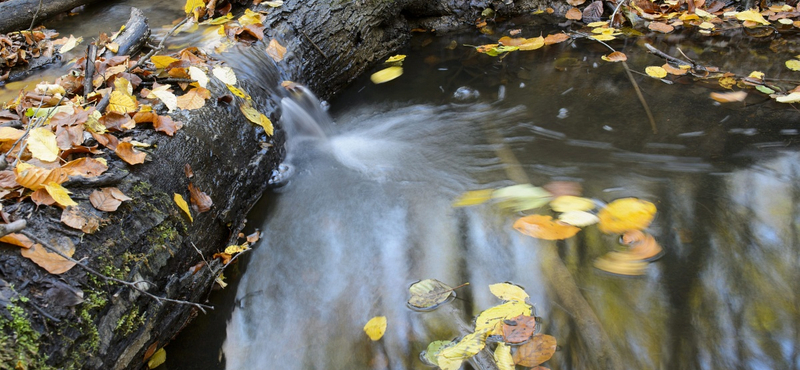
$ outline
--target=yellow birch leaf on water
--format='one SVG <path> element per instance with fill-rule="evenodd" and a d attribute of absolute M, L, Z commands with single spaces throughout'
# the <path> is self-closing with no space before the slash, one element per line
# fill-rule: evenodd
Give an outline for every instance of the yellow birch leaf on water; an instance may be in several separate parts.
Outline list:
<path fill-rule="evenodd" d="M 387 59 L 384 63 L 389 63 L 402 62 L 406 57 L 406 55 L 398 54 L 400 55 L 395 55 Z"/>
<path fill-rule="evenodd" d="M 244 114 L 247 119 L 256 124 L 262 127 L 269 136 L 273 136 L 274 128 L 271 120 L 263 114 L 257 111 L 248 100 L 240 105 L 240 111 Z"/>
<path fill-rule="evenodd" d="M 607 26 L 609 23 L 609 21 L 595 21 L 597 22 L 592 22 L 586 25 L 589 27 L 592 28 Z"/>
<path fill-rule="evenodd" d="M 610 54 L 601 56 L 601 59 L 605 61 L 612 62 L 622 62 L 627 60 L 627 56 L 623 53 L 618 51 L 615 51 L 611 53 Z"/>
<path fill-rule="evenodd" d="M 538 36 L 540 37 L 526 39 L 526 42 L 518 46 L 520 51 L 526 51 L 535 50 L 544 46 L 545 44 L 545 40 L 542 36 Z"/>
<path fill-rule="evenodd" d="M 657 78 L 663 78 L 667 76 L 667 73 L 665 69 L 659 66 L 647 66 L 645 70 L 646 74 L 652 77 Z"/>
<path fill-rule="evenodd" d="M 631 230 L 642 230 L 649 226 L 653 219 L 656 212 L 656 207 L 653 203 L 643 200 L 635 198 L 622 198 L 612 202 L 599 211 L 598 216 L 600 220 L 599 227 L 602 232 L 609 234 L 613 234 L 620 233 Z"/>
<path fill-rule="evenodd" d="M 206 88 L 209 81 L 209 79 L 205 71 L 195 66 L 191 66 L 187 68 L 191 79 L 195 80 L 200 87 Z"/>
<path fill-rule="evenodd" d="M 437 354 L 437 366 L 442 370 L 456 370 L 460 369 L 462 364 L 463 360 L 459 359 L 450 359 Z"/>
<path fill-rule="evenodd" d="M 163 69 L 167 67 L 171 64 L 175 62 L 179 61 L 179 59 L 169 56 L 157 55 L 150 57 L 150 61 L 154 64 L 155 68 L 159 69 Z"/>
<path fill-rule="evenodd" d="M 484 203 L 492 198 L 492 195 L 494 191 L 493 189 L 486 189 L 480 190 L 470 191 L 466 192 L 457 198 L 453 203 L 453 207 L 462 207 L 476 205 Z"/>
<path fill-rule="evenodd" d="M 190 211 L 188 204 L 180 194 L 174 193 L 174 198 L 173 196 L 174 201 L 178 206 L 189 218 L 191 222 L 193 222 L 193 218 Z"/>
<path fill-rule="evenodd" d="M 266 53 L 276 62 L 280 62 L 282 61 L 287 50 L 284 46 L 281 45 L 278 41 L 273 38 L 269 43 L 266 49 Z"/>
<path fill-rule="evenodd" d="M 577 234 L 580 230 L 580 228 L 552 220 L 552 216 L 538 215 L 529 215 L 516 220 L 513 226 L 516 230 L 526 235 L 545 240 L 561 240 L 569 238 Z"/>
<path fill-rule="evenodd" d="M 786 67 L 794 71 L 800 71 L 800 60 L 793 59 L 785 62 Z"/>
<path fill-rule="evenodd" d="M 490 308 L 480 313 L 476 319 L 475 323 L 476 327 L 475 328 L 476 332 L 492 330 L 499 323 L 506 319 L 510 319 L 521 315 L 530 316 L 531 314 L 531 306 L 526 303 L 518 301 L 509 301 Z"/>
<path fill-rule="evenodd" d="M 230 91 L 235 95 L 241 98 L 246 98 L 244 99 L 250 100 L 251 98 L 249 95 L 242 90 L 232 85 L 226 85 L 229 90 Z"/>
<path fill-rule="evenodd" d="M 201 7 L 205 7 L 205 4 L 203 0 L 187 0 L 185 4 L 184 10 L 186 14 L 191 14 L 196 8 Z"/>
<path fill-rule="evenodd" d="M 501 342 L 498 344 L 493 356 L 499 370 L 514 370 L 515 366 L 513 358 L 511 354 L 511 347 Z"/>
<path fill-rule="evenodd" d="M 756 79 L 761 79 L 762 81 L 765 77 L 765 75 L 763 72 L 757 71 L 752 71 L 748 76 L 748 77 Z"/>
<path fill-rule="evenodd" d="M 212 73 L 214 76 L 224 83 L 228 85 L 235 85 L 237 81 L 236 75 L 233 70 L 229 67 L 223 67 L 217 66 L 213 68 Z"/>
<path fill-rule="evenodd" d="M 764 25 L 770 25 L 770 23 L 765 19 L 763 17 L 756 9 L 752 9 L 740 12 L 736 14 L 736 18 L 741 21 L 750 21 Z"/>
<path fill-rule="evenodd" d="M 787 95 L 778 97 L 775 99 L 777 102 L 786 103 L 796 103 L 800 102 L 800 92 L 794 92 Z"/>
<path fill-rule="evenodd" d="M 710 92 L 710 97 L 714 100 L 721 103 L 738 102 L 744 101 L 748 94 L 746 91 L 735 91 L 733 92 L 720 93 L 714 92 Z"/>
<path fill-rule="evenodd" d="M 648 266 L 648 262 L 642 260 L 636 255 L 629 252 L 622 252 L 612 251 L 598 258 L 594 262 L 594 266 L 603 271 L 618 275 L 635 276 L 644 275 Z"/>
<path fill-rule="evenodd" d="M 583 211 L 569 211 L 560 214 L 558 218 L 560 222 L 574 226 L 579 228 L 591 225 L 599 222 L 599 218 L 595 215 L 591 213 Z"/>
<path fill-rule="evenodd" d="M 77 203 L 73 201 L 69 195 L 72 192 L 70 192 L 59 184 L 55 182 L 50 182 L 46 184 L 45 183 L 44 187 L 53 199 L 60 205 L 65 207 L 77 205 Z"/>
<path fill-rule="evenodd" d="M 159 366 L 165 362 L 166 358 L 166 352 L 163 348 L 159 348 L 150 358 L 147 363 L 147 365 L 149 369 L 153 369 Z M 191 1 L 193 0 L 188 0 Z"/>
<path fill-rule="evenodd" d="M 35 158 L 47 162 L 54 162 L 58 157 L 59 149 L 57 143 L 55 134 L 48 128 L 44 127 L 40 127 L 30 131 L 27 141 L 27 148 Z"/>
<path fill-rule="evenodd" d="M 608 34 L 597 34 L 599 35 L 595 35 L 589 36 L 589 37 L 595 40 L 602 41 L 610 41 L 615 39 L 616 38 L 612 35 Z"/>
<path fill-rule="evenodd" d="M 63 54 L 71 50 L 83 41 L 83 37 L 80 37 L 76 38 L 72 35 L 70 35 L 68 39 L 64 45 L 63 44 L 59 50 L 59 53 Z"/>
<path fill-rule="evenodd" d="M 168 91 L 171 85 L 163 85 L 151 90 L 150 94 L 146 97 L 150 99 L 157 98 L 163 102 L 170 112 L 178 108 L 177 105 L 177 98 L 172 92 Z"/>
<path fill-rule="evenodd" d="M 560 196 L 551 201 L 550 205 L 553 210 L 557 212 L 582 211 L 586 211 L 594 209 L 595 205 L 594 201 L 588 198 L 579 197 L 575 196 L 566 195 Z"/>
<path fill-rule="evenodd" d="M 385 332 L 387 327 L 387 318 L 384 316 L 376 316 L 371 319 L 367 322 L 363 328 L 364 331 L 369 337 L 372 341 L 376 341 L 381 339 Z"/>
<path fill-rule="evenodd" d="M 403 68 L 398 66 L 392 66 L 374 73 L 370 77 L 371 81 L 375 84 L 379 84 L 387 82 L 395 79 L 403 74 Z"/>
<path fill-rule="evenodd" d="M 71 269 L 75 264 L 74 262 L 67 259 L 56 253 L 50 252 L 43 246 L 37 243 L 29 248 L 23 249 L 20 250 L 22 256 L 29 259 L 52 274 L 61 274 Z M 53 246 L 61 251 L 61 252 L 70 257 L 74 254 L 75 249 L 73 245 L 61 245 L 57 244 Z"/>
<path fill-rule="evenodd" d="M 115 113 L 121 114 L 132 113 L 137 110 L 138 104 L 134 97 L 122 91 L 115 90 L 110 94 L 108 108 L 105 110 Z"/>
<path fill-rule="evenodd" d="M 242 27 L 255 24 L 260 25 L 262 24 L 262 15 L 249 9 L 246 9 L 244 14 L 237 19 L 239 23 Z"/>
<path fill-rule="evenodd" d="M 442 349 L 437 357 L 441 363 L 441 359 L 443 358 L 451 360 L 464 360 L 468 359 L 476 354 L 485 347 L 486 330 L 480 330 L 476 329 L 476 332 L 464 336 L 459 342 L 452 346 Z"/>
<path fill-rule="evenodd" d="M 431 342 L 424 351 L 420 354 L 420 358 L 424 364 L 431 366 L 438 366 L 438 362 L 437 358 L 442 349 L 456 344 L 451 341 L 444 341 L 440 340 Z"/>
<path fill-rule="evenodd" d="M 452 287 L 435 279 L 426 279 L 413 283 L 409 288 L 410 297 L 407 303 L 410 308 L 423 311 L 429 311 L 448 301 L 451 297 L 455 297 L 455 293 Z"/>
<path fill-rule="evenodd" d="M 525 302 L 529 297 L 522 287 L 513 284 L 507 283 L 490 284 L 489 288 L 492 294 L 505 301 L 514 301 Z"/>

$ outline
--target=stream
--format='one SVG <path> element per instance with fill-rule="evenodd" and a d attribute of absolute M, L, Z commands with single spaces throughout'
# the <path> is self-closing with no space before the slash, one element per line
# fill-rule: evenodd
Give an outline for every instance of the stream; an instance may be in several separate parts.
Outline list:
<path fill-rule="evenodd" d="M 513 52 L 501 58 L 478 54 L 469 46 L 493 43 L 497 38 L 472 29 L 453 34 L 417 33 L 405 49 L 404 74 L 394 81 L 375 85 L 364 75 L 322 109 L 311 93 L 298 88 L 284 99 L 281 126 L 287 128 L 289 159 L 293 172 L 284 185 L 265 194 L 249 218 L 248 228 L 260 228 L 264 237 L 227 274 L 230 286 L 211 295 L 216 311 L 200 316 L 166 347 L 168 361 L 158 369 L 424 369 L 418 355 L 432 341 L 458 338 L 457 316 L 465 321 L 501 302 L 489 292 L 488 285 L 508 281 L 524 287 L 540 319 L 541 332 L 556 337 L 560 349 L 544 365 L 551 369 L 593 369 L 594 357 L 586 347 L 574 315 L 554 298 L 560 286 L 545 278 L 548 266 L 541 266 L 537 246 L 547 244 L 516 232 L 511 226 L 519 215 L 488 204 L 454 209 L 453 200 L 466 191 L 513 186 L 508 171 L 519 170 L 537 187 L 556 180 L 580 184 L 583 196 L 605 202 L 632 196 L 654 202 L 658 211 L 648 230 L 665 250 L 662 258 L 648 264 L 643 276 L 612 275 L 594 268 L 593 261 L 618 247 L 618 237 L 589 226 L 570 239 L 557 242 L 559 254 L 628 369 L 795 369 L 800 367 L 800 153 L 796 144 L 800 128 L 797 111 L 753 92 L 744 103 L 715 103 L 708 94 L 721 89 L 715 82 L 679 77 L 670 84 L 639 74 L 634 75 L 656 120 L 655 134 L 621 64 L 602 62 L 606 47 L 586 40 L 545 46 L 542 50 Z M 718 38 L 684 34 L 644 36 L 611 43 L 626 54 L 633 72 L 664 61 L 643 49 L 644 42 L 671 47 L 664 52 L 678 56 L 678 48 L 696 61 L 744 74 L 757 69 L 774 78 L 792 78 L 782 64 L 792 53 L 769 51 L 769 44 L 737 34 Z M 452 286 L 468 283 L 447 306 L 431 312 L 416 312 L 406 306 L 409 284 L 431 277 Z M 518 27 L 527 38 L 557 31 L 536 17 L 509 20 L 494 29 L 496 35 Z M 223 56 L 237 71 L 275 83 L 256 68 L 264 57 L 233 51 Z M 373 316 L 387 316 L 388 328 L 381 341 L 371 342 L 361 329 Z M 179 4 L 153 12 L 167 15 L 150 25 L 168 24 L 181 9 Z M 4 87 L 6 93 L 22 87 L 17 84 Z"/>

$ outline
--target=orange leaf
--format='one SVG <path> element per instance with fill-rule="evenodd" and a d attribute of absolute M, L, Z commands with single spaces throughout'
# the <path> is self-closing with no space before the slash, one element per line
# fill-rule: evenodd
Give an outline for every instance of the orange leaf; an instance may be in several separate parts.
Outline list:
<path fill-rule="evenodd" d="M 53 198 L 45 188 L 41 188 L 31 193 L 31 199 L 35 204 L 39 205 L 43 205 L 50 206 L 57 202 Z"/>
<path fill-rule="evenodd" d="M 581 11 L 577 8 L 573 7 L 574 8 L 569 9 L 566 14 L 565 16 L 567 19 L 576 20 L 581 20 L 583 15 Z"/>
<path fill-rule="evenodd" d="M 247 236 L 246 241 L 251 244 L 255 243 L 256 242 L 260 239 L 261 234 L 260 231 L 256 230 L 255 232 Z"/>
<path fill-rule="evenodd" d="M 60 168 L 57 168 L 50 170 L 22 163 L 15 168 L 16 180 L 22 186 L 32 190 L 37 190 L 43 188 L 46 183 L 54 182 L 58 184 L 65 182 L 68 178 L 67 173 Z"/>
<path fill-rule="evenodd" d="M 280 45 L 275 39 L 271 39 L 270 43 L 266 49 L 267 54 L 276 62 L 282 61 L 287 50 L 284 46 Z"/>
<path fill-rule="evenodd" d="M 178 108 L 190 110 L 198 109 L 204 106 L 206 100 L 209 96 L 209 91 L 201 87 L 197 87 L 190 90 L 183 95 L 177 97 L 177 104 Z M 201 91 L 199 89 L 205 90 L 205 94 Z"/>
<path fill-rule="evenodd" d="M 223 264 L 226 265 L 229 263 L 232 257 L 232 255 L 227 253 L 216 253 L 211 257 L 214 259 L 219 258 L 221 259 Z"/>
<path fill-rule="evenodd" d="M 674 27 L 668 24 L 661 22 L 651 22 L 648 26 L 649 29 L 655 31 L 665 33 L 669 33 L 673 31 Z"/>
<path fill-rule="evenodd" d="M 115 149 L 115 153 L 122 159 L 129 164 L 133 165 L 140 164 L 144 162 L 146 157 L 146 153 L 136 150 L 131 143 L 125 142 L 120 142 Z"/>
<path fill-rule="evenodd" d="M 553 221 L 551 216 L 537 215 L 530 215 L 519 219 L 514 223 L 513 227 L 518 231 L 526 235 L 541 239 L 550 240 L 559 240 L 566 239 L 573 236 L 579 232 L 580 228 L 555 221 Z"/>
<path fill-rule="evenodd" d="M 735 91 L 733 92 L 727 92 L 723 93 L 711 92 L 710 97 L 714 100 L 721 103 L 740 102 L 744 101 L 748 94 L 746 91 Z"/>
<path fill-rule="evenodd" d="M 661 67 L 665 70 L 670 74 L 677 75 L 682 75 L 686 74 L 689 70 L 674 67 L 671 65 L 667 63 L 666 63 Z"/>
<path fill-rule="evenodd" d="M 190 202 L 197 207 L 198 212 L 202 213 L 208 211 L 212 207 L 213 203 L 210 197 L 205 193 L 201 191 L 195 186 L 190 182 L 188 187 L 190 194 Z"/>
<path fill-rule="evenodd" d="M 658 244 L 653 236 L 638 230 L 633 230 L 625 233 L 622 238 L 622 242 L 630 247 L 629 253 L 641 260 L 651 260 L 660 255 L 662 251 L 662 247 Z"/>
<path fill-rule="evenodd" d="M 91 234 L 95 232 L 99 229 L 101 219 L 97 216 L 84 209 L 79 206 L 70 206 L 63 211 L 61 217 L 61 222 L 70 227 L 83 231 L 84 233 Z"/>
<path fill-rule="evenodd" d="M 26 236 L 22 234 L 16 233 L 10 233 L 0 238 L 0 242 L 2 242 L 18 246 L 24 248 L 30 248 L 34 243 Z"/>
<path fill-rule="evenodd" d="M 625 61 L 627 60 L 627 56 L 623 53 L 618 51 L 614 51 L 606 56 L 603 56 L 602 59 L 611 62 L 620 62 Z"/>
<path fill-rule="evenodd" d="M 647 227 L 652 221 L 656 212 L 656 208 L 653 203 L 635 198 L 622 198 L 614 201 L 602 209 L 597 213 L 600 220 L 599 227 L 602 232 L 609 234 L 620 233 L 631 230 L 641 230 Z"/>
<path fill-rule="evenodd" d="M 176 131 L 182 128 L 183 124 L 179 121 L 173 121 L 171 117 L 167 116 L 160 116 L 153 122 L 154 130 L 162 132 L 169 136 L 173 136 Z"/>
<path fill-rule="evenodd" d="M 513 355 L 514 362 L 515 364 L 527 367 L 534 367 L 550 359 L 555 352 L 557 347 L 557 342 L 555 338 L 549 335 L 538 334 L 533 336 L 529 342 L 519 346 L 517 351 Z"/>
<path fill-rule="evenodd" d="M 61 167 L 69 176 L 93 177 L 98 176 L 108 169 L 107 165 L 93 158 L 86 157 L 68 162 Z"/>
<path fill-rule="evenodd" d="M 562 42 L 567 40 L 570 38 L 568 34 L 564 33 L 559 33 L 555 34 L 551 34 L 546 36 L 544 40 L 544 44 L 546 45 L 550 45 Z"/>
<path fill-rule="evenodd" d="M 49 272 L 53 274 L 60 274 L 66 272 L 76 264 L 55 253 L 50 252 L 40 244 L 35 244 L 27 249 L 22 249 L 21 252 L 22 256 L 30 259 L 35 263 Z M 74 252 L 74 246 L 55 246 L 58 248 L 66 255 L 71 257 Z"/>
<path fill-rule="evenodd" d="M 506 343 L 513 344 L 519 344 L 525 342 L 530 338 L 534 331 L 536 324 L 535 318 L 530 316 L 521 315 L 511 319 L 503 321 L 502 330 L 503 339 Z"/>
<path fill-rule="evenodd" d="M 111 192 L 111 188 L 104 188 L 101 190 L 96 190 L 91 193 L 89 197 L 90 202 L 96 209 L 107 212 L 112 212 L 117 210 L 120 205 L 121 205 L 122 201 L 113 196 Z"/>

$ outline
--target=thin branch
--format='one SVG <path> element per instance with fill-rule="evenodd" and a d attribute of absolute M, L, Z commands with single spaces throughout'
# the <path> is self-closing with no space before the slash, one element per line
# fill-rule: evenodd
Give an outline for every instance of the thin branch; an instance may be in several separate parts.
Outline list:
<path fill-rule="evenodd" d="M 155 48 L 151 48 L 149 52 L 139 59 L 136 64 L 129 67 L 125 72 L 130 72 L 134 68 L 147 61 L 151 57 L 161 50 L 165 41 L 180 27 L 186 23 L 191 17 L 187 16 L 172 28 L 168 32 L 159 43 Z"/>
<path fill-rule="evenodd" d="M 164 302 L 168 302 L 193 306 L 197 308 L 204 313 L 206 313 L 205 309 L 214 309 L 214 307 L 209 305 L 157 296 L 138 287 L 137 284 L 146 283 L 149 285 L 156 285 L 143 280 L 132 282 L 119 279 L 105 275 L 83 264 L 53 247 L 43 240 L 29 232 L 23 230 L 21 233 L 41 245 L 50 252 L 55 253 L 69 261 L 74 263 L 86 271 L 102 279 L 107 282 L 112 281 L 124 285 L 145 295 L 156 300 L 160 305 Z"/>
<path fill-rule="evenodd" d="M 97 45 L 91 44 L 87 47 L 86 56 L 86 65 L 84 71 L 84 90 L 83 95 L 85 99 L 93 90 L 93 80 L 95 72 L 95 61 L 97 54 Z"/>
<path fill-rule="evenodd" d="M 329 59 L 328 57 L 323 51 L 305 32 L 301 30 L 301 32 L 305 37 L 326 60 Z"/>
<path fill-rule="evenodd" d="M 31 21 L 31 24 L 28 30 L 28 31 L 32 30 L 33 27 L 40 11 L 41 11 L 43 3 L 43 0 L 40 0 L 36 11 Z"/>
<path fill-rule="evenodd" d="M 611 25 L 613 27 L 615 16 L 616 15 L 618 11 L 625 2 L 627 0 L 622 0 L 616 7 L 610 18 L 609 25 Z"/>
<path fill-rule="evenodd" d="M 11 233 L 15 233 L 23 230 L 26 226 L 26 220 L 20 219 L 7 224 L 0 224 L 0 238 Z"/>

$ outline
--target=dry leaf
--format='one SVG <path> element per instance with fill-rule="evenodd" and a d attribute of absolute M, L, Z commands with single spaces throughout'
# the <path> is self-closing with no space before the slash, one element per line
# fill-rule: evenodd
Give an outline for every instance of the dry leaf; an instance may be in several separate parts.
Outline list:
<path fill-rule="evenodd" d="M 38 167 L 25 163 L 19 163 L 14 171 L 16 175 L 16 182 L 23 186 L 32 190 L 37 190 L 43 187 L 45 183 L 53 182 L 59 184 L 65 182 L 68 178 L 67 173 L 60 168 L 57 168 L 50 170 Z"/>
<path fill-rule="evenodd" d="M 367 322 L 363 328 L 364 331 L 369 337 L 372 341 L 376 341 L 382 338 L 384 334 L 387 327 L 387 318 L 384 316 L 378 316 L 374 317 Z"/>
<path fill-rule="evenodd" d="M 111 93 L 108 106 L 106 109 L 107 112 L 111 112 L 123 115 L 127 113 L 131 113 L 135 112 L 138 108 L 138 103 L 134 97 L 123 92 L 116 90 Z"/>
<path fill-rule="evenodd" d="M 89 199 L 91 203 L 96 209 L 107 212 L 111 212 L 116 211 L 123 201 L 119 199 L 112 194 L 111 188 L 102 188 L 104 189 L 94 191 L 90 194 Z"/>
<path fill-rule="evenodd" d="M 160 69 L 165 69 L 171 64 L 181 60 L 170 56 L 155 55 L 155 56 L 150 57 L 150 61 L 154 64 L 155 68 Z"/>
<path fill-rule="evenodd" d="M 674 31 L 674 27 L 668 24 L 661 22 L 651 22 L 648 26 L 649 29 L 655 31 L 663 33 L 669 33 L 673 31 Z"/>
<path fill-rule="evenodd" d="M 209 79 L 206 72 L 195 66 L 191 66 L 187 69 L 191 79 L 195 80 L 199 86 L 199 87 L 206 88 L 209 81 Z"/>
<path fill-rule="evenodd" d="M 191 110 L 198 109 L 203 107 L 207 98 L 210 97 L 210 93 L 208 90 L 201 87 L 197 87 L 188 91 L 183 95 L 177 97 L 177 107 L 181 109 Z"/>
<path fill-rule="evenodd" d="M 601 210 L 598 215 L 600 219 L 599 227 L 602 232 L 609 234 L 620 233 L 631 230 L 641 230 L 646 228 L 652 221 L 656 212 L 656 208 L 653 203 L 635 198 L 624 198 L 613 201 Z"/>
<path fill-rule="evenodd" d="M 732 92 L 727 92 L 723 93 L 711 92 L 710 97 L 714 100 L 721 103 L 740 102 L 744 101 L 748 94 L 746 91 L 734 91 Z"/>
<path fill-rule="evenodd" d="M 556 351 L 557 345 L 556 339 L 549 335 L 537 334 L 529 342 L 518 347 L 517 351 L 513 356 L 514 362 L 515 364 L 527 367 L 534 367 L 550 359 Z"/>
<path fill-rule="evenodd" d="M 27 147 L 33 157 L 46 162 L 53 162 L 58 158 L 59 150 L 57 143 L 55 134 L 48 128 L 44 127 L 41 127 L 30 130 L 27 141 Z"/>
<path fill-rule="evenodd" d="M 743 21 L 749 21 L 760 24 L 765 25 L 770 25 L 769 21 L 763 18 L 763 16 L 755 9 L 751 9 L 749 10 L 740 12 L 736 14 L 736 19 Z"/>
<path fill-rule="evenodd" d="M 49 194 L 45 188 L 41 188 L 31 193 L 31 200 L 39 206 L 43 205 L 50 206 L 56 203 L 55 199 Z"/>
<path fill-rule="evenodd" d="M 623 53 L 618 51 L 615 51 L 607 55 L 602 56 L 601 59 L 602 59 L 609 62 L 622 62 L 627 60 L 627 56 Z"/>
<path fill-rule="evenodd" d="M 565 16 L 567 19 L 576 20 L 581 20 L 583 16 L 583 14 L 578 8 L 572 7 L 574 8 L 570 8 L 566 13 Z"/>
<path fill-rule="evenodd" d="M 534 317 L 523 315 L 518 316 L 504 321 L 502 327 L 503 339 L 506 343 L 513 344 L 519 344 L 525 342 L 531 338 L 531 336 L 534 332 L 536 325 L 536 321 Z"/>
<path fill-rule="evenodd" d="M 530 215 L 519 219 L 514 223 L 513 227 L 518 231 L 526 235 L 541 239 L 550 240 L 561 240 L 569 238 L 580 232 L 580 228 L 559 222 L 553 221 L 551 216 L 537 215 Z"/>
<path fill-rule="evenodd" d="M 83 231 L 84 233 L 91 234 L 95 232 L 99 229 L 101 219 L 97 216 L 78 206 L 72 206 L 66 208 L 62 213 L 61 218 L 61 222 L 70 227 Z"/>
<path fill-rule="evenodd" d="M 10 244 L 24 248 L 29 248 L 34 245 L 33 241 L 32 241 L 26 236 L 22 234 L 16 233 L 10 233 L 0 238 L 0 242 L 2 242 Z"/>
<path fill-rule="evenodd" d="M 52 274 L 60 274 L 66 272 L 76 264 L 56 253 L 51 253 L 43 246 L 37 243 L 27 249 L 22 249 L 21 252 L 22 256 L 29 259 Z M 75 249 L 73 245 L 54 245 L 54 247 L 59 249 L 61 252 L 70 257 L 74 254 Z M 72 243 L 64 243 L 68 244 Z"/>
<path fill-rule="evenodd" d="M 211 209 L 213 203 L 210 197 L 205 193 L 199 190 L 194 184 L 190 182 L 188 186 L 188 189 L 190 193 L 190 201 L 193 205 L 197 207 L 198 212 L 201 213 L 205 212 Z"/>
<path fill-rule="evenodd" d="M 266 49 L 266 53 L 276 62 L 280 62 L 282 61 L 287 50 L 284 46 L 281 45 L 278 41 L 273 38 L 269 43 Z"/>
<path fill-rule="evenodd" d="M 567 40 L 571 37 L 568 34 L 564 33 L 556 33 L 558 34 L 553 34 L 547 35 L 544 39 L 544 45 L 550 45 L 562 42 Z"/>
<path fill-rule="evenodd" d="M 177 97 L 170 91 L 168 91 L 170 85 L 164 85 L 153 89 L 147 96 L 148 99 L 157 98 L 163 102 L 170 112 L 178 108 Z"/>
<path fill-rule="evenodd" d="M 59 184 L 54 182 L 49 182 L 44 184 L 44 187 L 53 199 L 60 205 L 64 207 L 77 205 L 77 203 L 72 200 L 69 195 L 71 192 L 66 189 Z"/>
<path fill-rule="evenodd" d="M 183 123 L 180 121 L 174 121 L 171 117 L 167 116 L 157 116 L 153 122 L 154 130 L 165 133 L 169 136 L 173 136 L 175 132 L 183 127 Z"/>
<path fill-rule="evenodd" d="M 193 218 L 192 216 L 188 205 L 184 199 L 180 194 L 175 193 L 173 198 L 175 203 L 176 203 L 181 210 L 188 216 L 191 222 L 193 222 Z"/>
<path fill-rule="evenodd" d="M 661 67 L 670 74 L 677 75 L 685 75 L 688 71 L 687 69 L 677 68 L 667 63 L 666 63 Z"/>
<path fill-rule="evenodd" d="M 256 242 L 260 239 L 261 234 L 260 231 L 256 230 L 255 232 L 247 236 L 246 239 L 247 243 L 252 244 Z"/>
<path fill-rule="evenodd" d="M 425 279 L 412 284 L 409 288 L 410 297 L 407 303 L 409 307 L 416 310 L 427 311 L 433 310 L 456 295 L 453 288 L 435 279 Z"/>
<path fill-rule="evenodd" d="M 84 157 L 69 162 L 63 165 L 61 168 L 67 175 L 71 176 L 94 177 L 98 176 L 106 171 L 108 168 L 106 164 L 96 159 L 88 157 Z"/>

